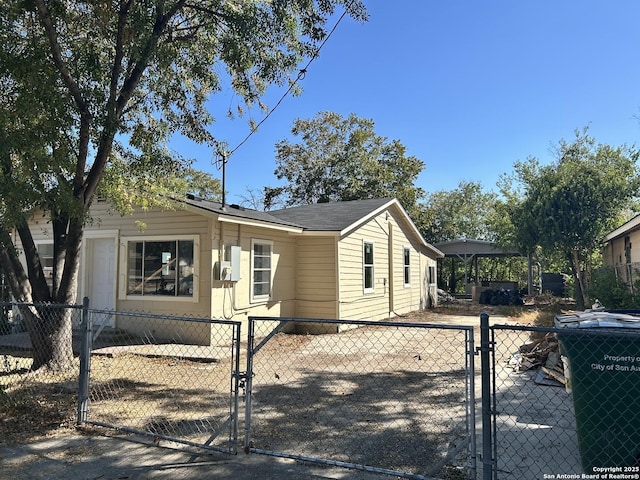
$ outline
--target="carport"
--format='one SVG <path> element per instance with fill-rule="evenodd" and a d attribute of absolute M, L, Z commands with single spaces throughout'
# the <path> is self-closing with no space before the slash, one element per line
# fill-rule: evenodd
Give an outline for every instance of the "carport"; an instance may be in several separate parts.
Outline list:
<path fill-rule="evenodd" d="M 461 239 L 434 244 L 434 246 L 445 254 L 444 258 L 437 260 L 441 264 L 448 259 L 452 261 L 459 260 L 463 262 L 464 268 L 464 278 L 465 294 L 470 295 L 473 284 L 469 283 L 469 275 L 471 269 L 475 269 L 475 278 L 478 278 L 478 258 L 496 258 L 519 257 L 524 256 L 516 250 L 506 250 L 498 247 L 495 243 L 487 241 L 471 239 Z M 530 257 L 528 263 L 528 282 L 530 291 L 533 285 L 532 278 L 532 265 Z"/>

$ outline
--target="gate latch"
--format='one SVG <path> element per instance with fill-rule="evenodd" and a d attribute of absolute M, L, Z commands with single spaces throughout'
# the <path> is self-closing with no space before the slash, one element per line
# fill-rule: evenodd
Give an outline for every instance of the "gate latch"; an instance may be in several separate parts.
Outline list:
<path fill-rule="evenodd" d="M 242 389 L 242 400 L 244 401 L 246 397 L 246 380 L 248 377 L 247 372 L 233 372 L 233 377 L 238 380 L 238 388 Z"/>

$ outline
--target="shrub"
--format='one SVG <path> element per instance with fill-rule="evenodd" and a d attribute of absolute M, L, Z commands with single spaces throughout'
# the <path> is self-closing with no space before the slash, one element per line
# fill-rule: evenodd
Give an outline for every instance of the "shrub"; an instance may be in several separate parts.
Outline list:
<path fill-rule="evenodd" d="M 638 308 L 640 305 L 640 295 L 634 294 L 626 283 L 620 280 L 613 269 L 604 267 L 593 272 L 588 293 L 589 297 L 594 300 L 597 299 L 603 306 L 613 309 L 625 309 Z"/>

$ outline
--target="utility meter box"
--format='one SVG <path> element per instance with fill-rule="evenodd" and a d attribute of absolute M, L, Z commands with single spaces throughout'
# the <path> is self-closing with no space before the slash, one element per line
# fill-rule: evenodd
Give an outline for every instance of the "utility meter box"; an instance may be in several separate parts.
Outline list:
<path fill-rule="evenodd" d="M 241 277 L 240 274 L 241 248 L 240 246 L 229 246 L 225 248 L 225 259 L 219 263 L 219 280 L 235 282 L 239 281 Z"/>
<path fill-rule="evenodd" d="M 227 255 L 228 259 L 231 263 L 231 281 L 239 281 L 241 277 L 240 273 L 241 255 L 241 246 L 231 246 L 226 249 L 228 250 Z"/>

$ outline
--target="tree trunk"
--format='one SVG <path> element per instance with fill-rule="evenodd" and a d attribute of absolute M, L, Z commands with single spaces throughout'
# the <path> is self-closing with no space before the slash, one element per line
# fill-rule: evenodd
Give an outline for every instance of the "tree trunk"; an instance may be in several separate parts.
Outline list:
<path fill-rule="evenodd" d="M 20 228 L 19 232 L 23 245 L 27 245 L 31 254 L 26 256 L 25 261 L 31 271 L 44 287 L 33 290 L 34 283 L 29 277 L 18 257 L 16 248 L 0 248 L 0 261 L 13 297 L 19 304 L 19 310 L 25 322 L 31 340 L 33 360 L 31 370 L 47 369 L 58 371 L 73 367 L 72 328 L 72 309 L 54 305 L 42 273 L 42 268 L 38 258 L 37 252 L 28 228 Z M 82 235 L 70 235 L 74 241 L 71 250 L 73 254 L 72 265 L 68 274 L 72 276 L 70 281 L 62 283 L 66 290 L 60 293 L 64 303 L 71 304 L 75 299 L 75 284 L 79 259 L 78 244 Z M 10 239 L 8 232 L 0 228 L 0 236 L 5 235 L 5 245 L 9 245 Z"/>
<path fill-rule="evenodd" d="M 573 250 L 571 254 L 571 260 L 574 277 L 576 309 L 579 310 L 584 310 L 585 308 L 584 287 L 582 279 L 581 264 L 580 266 L 579 254 L 577 250 Z"/>
<path fill-rule="evenodd" d="M 72 327 L 72 308 L 46 305 L 44 306 L 20 306 L 20 311 L 24 319 L 32 342 L 33 358 L 31 370 L 47 369 L 53 371 L 63 371 L 73 367 Z"/>

